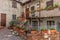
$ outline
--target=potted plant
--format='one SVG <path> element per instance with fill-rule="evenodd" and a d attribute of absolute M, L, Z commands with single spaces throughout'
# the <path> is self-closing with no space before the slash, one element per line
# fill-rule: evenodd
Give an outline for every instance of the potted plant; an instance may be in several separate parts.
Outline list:
<path fill-rule="evenodd" d="M 46 6 L 45 8 L 42 8 L 41 11 L 46 10 Z"/>
<path fill-rule="evenodd" d="M 36 34 L 37 33 L 37 29 L 32 29 L 31 32 L 31 34 Z"/>
<path fill-rule="evenodd" d="M 17 25 L 15 30 L 17 31 L 20 31 L 20 27 L 18 26 Z"/>
<path fill-rule="evenodd" d="M 41 31 L 41 33 L 47 33 L 48 30 L 46 28 L 42 28 Z"/>
<path fill-rule="evenodd" d="M 50 32 L 53 33 L 57 32 L 56 31 L 55 28 L 50 28 Z"/>
<path fill-rule="evenodd" d="M 48 6 L 47 9 L 48 10 L 52 10 L 54 8 L 52 6 Z"/>
<path fill-rule="evenodd" d="M 16 21 L 13 21 L 13 20 L 9 23 L 10 25 L 11 26 L 7 28 L 9 29 L 13 29 L 14 25 L 15 27 Z"/>
<path fill-rule="evenodd" d="M 55 3 L 54 8 L 57 8 L 58 6 L 58 4 L 56 4 Z"/>
<path fill-rule="evenodd" d="M 25 30 L 25 28 L 21 27 L 20 29 L 20 33 L 21 31 L 23 33 Z"/>

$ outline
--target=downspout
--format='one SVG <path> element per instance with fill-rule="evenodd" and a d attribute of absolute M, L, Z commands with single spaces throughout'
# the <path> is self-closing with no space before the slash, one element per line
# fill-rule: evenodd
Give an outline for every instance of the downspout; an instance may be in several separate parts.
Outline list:
<path fill-rule="evenodd" d="M 38 31 L 40 31 L 40 7 L 41 5 L 40 0 L 39 1 L 39 22 Z"/>

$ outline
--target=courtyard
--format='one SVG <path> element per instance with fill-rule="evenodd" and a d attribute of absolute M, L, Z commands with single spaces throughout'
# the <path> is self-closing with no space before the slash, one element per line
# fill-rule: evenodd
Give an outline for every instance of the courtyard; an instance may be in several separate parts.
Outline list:
<path fill-rule="evenodd" d="M 6 28 L 2 29 L 0 31 L 0 40 L 23 40 L 20 36 L 16 36 L 11 33 L 10 30 L 9 30 Z"/>
<path fill-rule="evenodd" d="M 6 28 L 4 28 L 0 30 L 0 40 L 60 40 L 60 32 L 55 31 L 57 32 L 51 32 L 50 34 L 50 31 L 46 31 L 45 29 L 45 31 L 35 32 L 36 31 L 29 33 L 28 32 L 26 36 L 24 33 L 26 32 L 21 32 L 16 30 L 12 31 L 13 30 Z M 12 33 L 15 31 L 17 33 L 19 33 L 17 35 Z"/>
<path fill-rule="evenodd" d="M 0 0 L 0 40 L 60 40 L 60 0 Z"/>

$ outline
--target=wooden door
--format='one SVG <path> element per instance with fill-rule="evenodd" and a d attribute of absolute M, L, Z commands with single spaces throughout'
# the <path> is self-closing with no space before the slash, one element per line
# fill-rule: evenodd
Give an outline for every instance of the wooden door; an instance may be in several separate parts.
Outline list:
<path fill-rule="evenodd" d="M 26 18 L 30 17 L 29 16 L 29 8 L 26 8 L 25 12 L 26 14 Z"/>
<path fill-rule="evenodd" d="M 6 14 L 1 14 L 1 26 L 6 26 Z"/>

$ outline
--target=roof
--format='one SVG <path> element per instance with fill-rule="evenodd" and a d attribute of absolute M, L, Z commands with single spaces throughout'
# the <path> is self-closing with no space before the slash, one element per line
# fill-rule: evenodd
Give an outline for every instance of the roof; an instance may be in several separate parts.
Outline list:
<path fill-rule="evenodd" d="M 18 0 L 20 1 L 16 0 L 16 2 L 21 3 L 19 4 L 24 5 L 30 3 L 32 1 L 36 1 L 34 0 Z"/>

